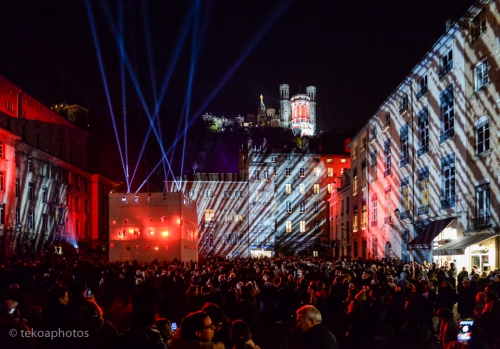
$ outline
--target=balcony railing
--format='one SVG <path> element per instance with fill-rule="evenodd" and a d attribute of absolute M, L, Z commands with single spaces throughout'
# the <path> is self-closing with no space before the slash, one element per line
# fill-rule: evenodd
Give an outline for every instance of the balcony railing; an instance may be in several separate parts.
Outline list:
<path fill-rule="evenodd" d="M 419 157 L 425 154 L 429 151 L 429 144 L 425 144 L 420 148 L 418 149 L 417 153 Z"/>
<path fill-rule="evenodd" d="M 400 214 L 400 219 L 410 219 L 411 217 L 410 211 L 408 210 L 404 211 L 403 210 Z"/>
<path fill-rule="evenodd" d="M 418 215 L 428 214 L 429 212 L 429 205 L 423 205 L 425 206 L 418 207 Z"/>
<path fill-rule="evenodd" d="M 451 196 L 451 197 L 441 200 L 441 209 L 447 209 L 455 206 L 455 196 Z"/>
<path fill-rule="evenodd" d="M 383 131 L 385 132 L 390 126 L 391 124 L 391 120 L 389 120 L 391 119 L 387 120 L 383 127 Z"/>
<path fill-rule="evenodd" d="M 428 86 L 423 86 L 419 92 L 418 90 L 417 96 L 417 100 L 424 96 L 428 91 Z"/>
<path fill-rule="evenodd" d="M 384 171 L 384 177 L 386 177 L 392 174 L 392 169 L 387 169 L 389 170 Z"/>
<path fill-rule="evenodd" d="M 442 133 L 440 136 L 440 143 L 442 143 L 446 141 L 452 137 L 454 136 L 454 128 L 452 127 Z"/>
<path fill-rule="evenodd" d="M 370 144 L 373 144 L 377 139 L 377 137 L 376 136 L 372 136 L 370 140 Z"/>
<path fill-rule="evenodd" d="M 482 217 L 478 217 L 470 220 L 469 227 L 470 225 L 471 230 L 478 230 L 491 227 L 492 226 L 491 221 L 491 216 L 484 216 Z"/>
<path fill-rule="evenodd" d="M 407 157 L 401 160 L 399 165 L 401 166 L 399 167 L 403 167 L 407 165 L 408 163 L 409 162 Z"/>
<path fill-rule="evenodd" d="M 408 110 L 408 106 L 406 105 L 402 106 L 399 110 L 399 114 L 402 115 Z"/>
<path fill-rule="evenodd" d="M 439 71 L 438 76 L 440 80 L 450 72 L 453 67 L 453 60 L 443 67 L 441 71 Z"/>

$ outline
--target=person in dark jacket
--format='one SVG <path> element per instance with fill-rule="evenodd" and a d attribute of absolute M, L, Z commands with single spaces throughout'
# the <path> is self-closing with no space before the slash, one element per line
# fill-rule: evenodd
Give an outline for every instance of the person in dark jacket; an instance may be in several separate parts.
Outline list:
<path fill-rule="evenodd" d="M 131 328 L 125 332 L 121 338 L 122 345 L 120 347 L 124 349 L 140 348 L 163 349 L 167 349 L 167 347 L 160 332 L 153 327 L 155 316 L 154 312 L 143 309 L 133 311 L 131 318 Z"/>
<path fill-rule="evenodd" d="M 296 314 L 297 316 L 297 328 L 303 333 L 302 338 L 302 344 L 304 349 L 337 349 L 338 347 L 336 337 L 329 331 L 326 328 L 322 322 L 322 318 L 321 314 L 317 308 L 311 305 L 305 305 L 297 310 Z"/>

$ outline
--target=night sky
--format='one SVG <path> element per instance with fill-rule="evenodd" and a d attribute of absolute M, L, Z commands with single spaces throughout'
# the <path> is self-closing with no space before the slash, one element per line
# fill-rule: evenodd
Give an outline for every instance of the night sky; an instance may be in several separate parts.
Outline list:
<path fill-rule="evenodd" d="M 279 84 L 290 84 L 290 94 L 305 93 L 305 87 L 312 85 L 317 87 L 318 130 L 342 129 L 354 134 L 397 86 L 444 32 L 446 19 L 459 19 L 475 1 L 471 0 L 398 0 L 342 1 L 338 0 L 246 1 L 202 1 L 197 12 L 195 2 L 152 0 L 148 1 L 89 1 L 115 116 L 121 137 L 123 137 L 123 116 L 120 67 L 121 57 L 115 34 L 123 33 L 124 51 L 135 75 L 148 108 L 153 109 L 154 101 L 174 57 L 184 26 L 188 30 L 160 109 L 165 148 L 169 147 L 186 101 L 190 95 L 190 118 L 197 112 L 207 112 L 228 117 L 257 112 L 261 93 L 267 106 L 279 107 Z M 0 60 L 0 73 L 47 106 L 62 101 L 90 108 L 91 169 L 119 179 L 124 176 L 119 168 L 117 176 L 110 174 L 109 165 L 118 158 L 109 109 L 92 34 L 86 2 L 69 0 L 27 1 L 18 0 L 0 2 L 0 30 L 2 41 Z M 127 70 L 125 88 L 131 160 L 137 154 L 149 124 L 130 74 Z M 155 154 L 158 146 L 153 136 L 148 145 L 148 154 Z M 193 58 L 195 62 L 190 91 L 188 85 Z M 149 163 L 156 163 L 160 158 L 152 156 Z"/>

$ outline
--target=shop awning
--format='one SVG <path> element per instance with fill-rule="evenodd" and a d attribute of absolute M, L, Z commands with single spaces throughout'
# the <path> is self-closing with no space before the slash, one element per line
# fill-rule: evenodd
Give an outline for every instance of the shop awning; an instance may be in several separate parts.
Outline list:
<path fill-rule="evenodd" d="M 432 246 L 432 241 L 456 218 L 444 218 L 446 219 L 437 220 L 430 222 L 422 232 L 414 239 L 407 245 L 408 250 L 430 250 Z"/>
<path fill-rule="evenodd" d="M 495 236 L 495 234 L 474 234 L 476 235 L 463 236 L 448 243 L 434 250 L 433 251 L 433 255 L 461 255 L 465 254 L 465 249 L 469 246 L 479 243 Z"/>

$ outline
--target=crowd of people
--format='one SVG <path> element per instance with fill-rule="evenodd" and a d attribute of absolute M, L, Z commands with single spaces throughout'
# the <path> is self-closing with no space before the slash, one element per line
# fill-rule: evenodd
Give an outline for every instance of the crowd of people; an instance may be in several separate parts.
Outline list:
<path fill-rule="evenodd" d="M 441 265 L 433 263 L 406 263 L 393 259 L 370 260 L 345 258 L 333 259 L 306 257 L 239 258 L 211 258 L 202 262 L 113 262 L 100 255 L 39 256 L 9 258 L 1 261 L 0 278 L 0 343 L 2 348 L 56 348 L 66 346 L 77 348 L 156 348 L 160 349 L 231 348 L 346 348 L 369 347 L 379 340 L 379 325 L 382 319 L 391 325 L 393 337 L 427 335 L 439 341 L 443 348 L 460 347 L 458 319 L 471 319 L 472 335 L 467 345 L 472 348 L 498 348 L 500 335 L 500 283 L 498 271 L 480 271 L 476 266 L 469 271 L 464 268 L 459 272 L 453 263 Z M 120 307 L 132 309 L 128 329 L 117 328 L 107 319 L 102 309 L 108 309 L 118 302 Z M 278 345 L 272 345 L 262 334 L 272 330 Z M 256 337 L 264 342 L 255 344 Z"/>

